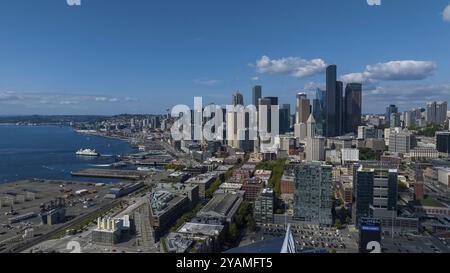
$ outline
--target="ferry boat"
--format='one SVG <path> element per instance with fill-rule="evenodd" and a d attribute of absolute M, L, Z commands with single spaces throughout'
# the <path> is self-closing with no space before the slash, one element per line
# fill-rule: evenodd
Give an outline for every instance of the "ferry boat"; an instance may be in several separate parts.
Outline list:
<path fill-rule="evenodd" d="M 95 150 L 87 149 L 81 149 L 76 152 L 76 155 L 83 156 L 91 156 L 96 157 L 101 155 L 94 149 Z"/>

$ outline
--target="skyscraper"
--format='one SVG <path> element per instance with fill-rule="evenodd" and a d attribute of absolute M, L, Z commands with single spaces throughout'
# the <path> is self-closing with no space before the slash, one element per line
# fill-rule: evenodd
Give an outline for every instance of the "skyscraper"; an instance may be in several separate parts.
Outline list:
<path fill-rule="evenodd" d="M 390 122 L 391 116 L 393 113 L 398 113 L 398 109 L 396 105 L 391 105 L 386 108 L 385 120 L 386 122 L 387 127 L 388 126 L 390 126 Z"/>
<path fill-rule="evenodd" d="M 273 136 L 279 135 L 279 114 L 278 97 L 265 97 L 260 99 L 259 98 L 258 126 L 259 130 L 270 134 L 270 141 L 266 137 L 260 134 L 260 138 L 262 138 L 258 144 L 260 150 L 272 150 L 274 142 Z M 272 111 L 272 106 L 276 106 L 277 111 Z M 274 122 L 278 124 L 272 124 L 272 118 L 276 122 Z"/>
<path fill-rule="evenodd" d="M 313 161 L 325 161 L 325 138 L 320 136 L 316 136 L 316 123 L 313 115 L 311 114 L 307 122 L 306 129 L 307 133 L 306 138 L 306 160 Z"/>
<path fill-rule="evenodd" d="M 232 100 L 232 105 L 235 106 L 240 105 L 244 106 L 244 99 L 242 94 L 238 91 L 234 94 L 233 93 Z"/>
<path fill-rule="evenodd" d="M 280 134 L 284 134 L 290 131 L 290 104 L 283 104 L 280 108 L 279 120 L 279 124 Z"/>
<path fill-rule="evenodd" d="M 310 138 L 314 138 L 316 135 L 316 122 L 313 114 L 311 114 L 307 122 L 307 137 Z"/>
<path fill-rule="evenodd" d="M 325 112 L 326 108 L 325 104 L 326 98 L 326 91 L 325 91 L 318 89 L 316 91 L 316 97 L 313 101 L 313 113 L 316 123 L 316 133 L 319 135 L 324 136 L 325 130 L 325 118 L 326 114 Z"/>
<path fill-rule="evenodd" d="M 415 143 L 414 138 L 414 137 L 410 132 L 401 130 L 402 129 L 399 128 L 395 129 L 391 129 L 389 139 L 389 151 L 393 153 L 399 153 L 406 154 L 410 152 L 411 148 L 413 148 Z"/>
<path fill-rule="evenodd" d="M 337 104 L 336 107 L 338 115 L 338 119 L 337 136 L 343 135 L 345 130 L 344 129 L 344 91 L 343 82 L 337 80 L 336 84 L 337 88 L 336 95 Z"/>
<path fill-rule="evenodd" d="M 390 128 L 394 128 L 401 127 L 401 125 L 400 114 L 398 113 L 392 113 L 390 117 L 390 125 L 389 123 Z"/>
<path fill-rule="evenodd" d="M 336 65 L 331 65 L 327 67 L 326 74 L 326 137 L 333 137 L 341 135 L 342 131 L 342 114 L 343 116 L 342 108 L 342 104 L 343 100 L 342 95 L 343 91 L 343 83 L 336 81 L 337 75 L 337 69 Z"/>
<path fill-rule="evenodd" d="M 362 84 L 356 83 L 349 83 L 346 87 L 345 94 L 344 121 L 345 129 L 345 133 L 357 133 L 357 128 L 361 125 L 362 105 Z"/>
<path fill-rule="evenodd" d="M 311 113 L 310 111 L 311 107 L 310 105 L 310 101 L 305 93 L 300 93 L 297 95 L 296 110 L 296 124 L 305 123 L 306 123 Z"/>
<path fill-rule="evenodd" d="M 443 124 L 447 119 L 448 103 L 445 101 L 441 102 L 438 102 L 436 106 L 436 123 L 439 124 Z"/>
<path fill-rule="evenodd" d="M 252 102 L 254 106 L 256 106 L 257 109 L 259 109 L 259 99 L 262 98 L 262 87 L 258 85 L 256 86 L 254 86 L 252 90 Z"/>
<path fill-rule="evenodd" d="M 436 147 L 438 151 L 439 152 L 447 155 L 450 154 L 450 132 L 446 131 L 442 132 L 437 132 L 436 135 Z"/>
<path fill-rule="evenodd" d="M 354 219 L 357 226 L 360 224 L 360 220 L 365 217 L 369 217 L 381 219 L 386 218 L 392 218 L 397 217 L 397 193 L 398 171 L 385 164 L 378 162 L 362 162 L 355 175 L 354 183 L 355 200 L 353 214 L 354 212 Z"/>
<path fill-rule="evenodd" d="M 314 224 L 327 225 L 332 225 L 332 167 L 319 162 L 308 161 L 300 164 L 295 167 L 295 180 L 294 203 L 294 217 L 298 220 Z"/>
<path fill-rule="evenodd" d="M 427 108 L 426 119 L 428 124 L 443 124 L 445 121 L 447 117 L 447 113 L 448 107 L 447 102 L 431 102 L 427 104 Z"/>

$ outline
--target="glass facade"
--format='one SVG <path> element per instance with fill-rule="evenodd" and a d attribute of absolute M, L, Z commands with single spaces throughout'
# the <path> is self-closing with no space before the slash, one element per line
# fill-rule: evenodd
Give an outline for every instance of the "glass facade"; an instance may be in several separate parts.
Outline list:
<path fill-rule="evenodd" d="M 313 224 L 328 225 L 332 225 L 332 167 L 319 162 L 304 162 L 295 167 L 295 180 L 294 203 L 294 215 L 296 219 Z"/>

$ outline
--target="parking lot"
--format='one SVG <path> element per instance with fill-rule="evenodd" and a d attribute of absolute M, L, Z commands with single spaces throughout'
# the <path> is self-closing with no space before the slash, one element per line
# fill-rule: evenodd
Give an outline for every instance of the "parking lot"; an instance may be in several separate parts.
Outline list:
<path fill-rule="evenodd" d="M 401 236 L 395 236 L 394 238 L 388 237 L 384 237 L 382 241 L 383 253 L 449 253 L 450 249 L 444 244 L 437 239 L 430 236 L 420 235 L 403 235 Z"/>
<path fill-rule="evenodd" d="M 348 253 L 354 253 L 358 251 L 357 242 L 354 234 L 352 234 L 347 230 L 337 230 L 331 227 L 322 227 L 317 225 L 299 224 L 292 224 L 291 228 L 296 244 L 298 252 L 308 251 L 309 250 L 325 250 L 329 252 Z M 286 230 L 284 225 L 278 224 L 265 224 L 267 225 L 262 225 L 258 231 L 244 238 L 243 244 L 255 241 L 264 240 L 274 238 L 283 238 L 286 234 Z"/>

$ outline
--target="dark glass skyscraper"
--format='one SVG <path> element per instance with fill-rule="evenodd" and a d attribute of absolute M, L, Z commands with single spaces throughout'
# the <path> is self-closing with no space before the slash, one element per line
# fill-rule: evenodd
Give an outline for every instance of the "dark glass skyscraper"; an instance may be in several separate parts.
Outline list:
<path fill-rule="evenodd" d="M 262 98 L 262 87 L 258 85 L 256 86 L 254 86 L 252 90 L 252 102 L 254 106 L 256 106 L 257 109 L 259 109 L 259 99 Z"/>
<path fill-rule="evenodd" d="M 316 97 L 313 101 L 313 115 L 316 121 L 316 133 L 321 136 L 324 136 L 325 132 L 325 120 L 326 112 L 325 114 L 326 108 L 326 91 L 325 91 L 318 89 L 316 91 Z"/>
<path fill-rule="evenodd" d="M 398 107 L 395 105 L 391 105 L 386 108 L 385 120 L 386 122 L 387 127 L 388 126 L 390 126 L 391 115 L 394 114 L 398 114 Z"/>
<path fill-rule="evenodd" d="M 333 194 L 332 171 L 332 166 L 326 165 L 320 162 L 306 161 L 294 167 L 295 177 L 294 204 L 294 218 L 301 221 L 321 225 L 332 225 L 332 198 Z"/>
<path fill-rule="evenodd" d="M 280 134 L 284 134 L 290 131 L 290 104 L 284 104 L 280 107 L 279 118 L 279 126 Z"/>
<path fill-rule="evenodd" d="M 357 133 L 357 127 L 361 125 L 362 105 L 362 84 L 356 83 L 350 83 L 346 85 L 345 96 L 344 119 L 344 125 L 345 133 Z"/>
<path fill-rule="evenodd" d="M 342 118 L 343 114 L 342 109 L 343 97 L 342 99 L 343 87 L 343 82 L 336 82 L 337 76 L 337 71 L 336 65 L 331 65 L 327 67 L 326 74 L 326 137 L 333 137 L 341 135 L 342 131 Z"/>
<path fill-rule="evenodd" d="M 437 145 L 436 147 L 439 153 L 450 154 L 450 132 L 437 132 L 436 135 L 436 141 Z"/>
<path fill-rule="evenodd" d="M 242 105 L 243 107 L 244 103 L 244 99 L 242 94 L 239 91 L 234 94 L 233 94 L 232 98 L 232 102 L 233 106 Z"/>

